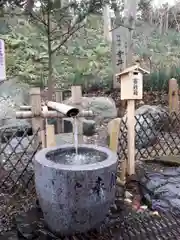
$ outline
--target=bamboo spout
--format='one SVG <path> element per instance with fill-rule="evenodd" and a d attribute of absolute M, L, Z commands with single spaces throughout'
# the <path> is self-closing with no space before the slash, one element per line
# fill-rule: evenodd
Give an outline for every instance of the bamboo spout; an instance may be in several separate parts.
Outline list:
<path fill-rule="evenodd" d="M 45 103 L 47 104 L 46 105 L 54 110 L 56 110 L 56 111 L 61 113 L 68 117 L 76 117 L 79 113 L 79 109 L 75 107 L 60 103 L 49 101 Z"/>

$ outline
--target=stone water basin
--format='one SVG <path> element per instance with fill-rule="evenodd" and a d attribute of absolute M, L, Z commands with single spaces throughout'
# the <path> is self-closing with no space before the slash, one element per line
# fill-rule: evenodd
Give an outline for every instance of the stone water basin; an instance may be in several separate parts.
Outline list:
<path fill-rule="evenodd" d="M 34 162 L 36 190 L 40 205 L 43 212 L 45 222 L 51 231 L 57 234 L 64 235 L 70 235 L 76 232 L 85 232 L 99 226 L 105 218 L 112 203 L 114 202 L 115 196 L 116 173 L 117 167 L 117 155 L 107 148 L 93 145 L 79 145 L 78 150 L 79 158 L 75 158 L 75 147 L 71 144 L 67 144 L 59 146 L 43 149 L 36 154 Z"/>

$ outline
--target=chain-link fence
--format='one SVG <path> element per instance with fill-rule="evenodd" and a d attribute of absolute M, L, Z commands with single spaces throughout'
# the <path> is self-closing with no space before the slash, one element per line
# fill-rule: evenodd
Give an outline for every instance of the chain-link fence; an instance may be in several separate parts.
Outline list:
<path fill-rule="evenodd" d="M 41 142 L 38 141 L 38 134 L 39 130 L 32 135 L 31 129 L 27 128 L 23 129 L 17 128 L 1 128 L 0 133 L 1 146 L 0 151 L 0 190 L 10 190 L 14 189 L 18 187 L 26 188 L 30 188 L 33 178 L 34 173 L 33 170 L 33 159 L 36 153 L 41 147 Z"/>

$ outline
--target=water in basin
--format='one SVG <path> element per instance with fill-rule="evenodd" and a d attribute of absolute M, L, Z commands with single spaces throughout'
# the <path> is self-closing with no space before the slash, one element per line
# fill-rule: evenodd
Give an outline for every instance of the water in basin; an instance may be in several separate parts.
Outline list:
<path fill-rule="evenodd" d="M 50 160 L 56 163 L 68 165 L 80 165 L 91 164 L 104 161 L 107 157 L 108 156 L 104 153 L 93 149 L 89 150 L 88 148 L 78 148 L 78 154 L 76 148 L 70 148 L 66 150 L 58 149 L 59 150 L 49 152 L 46 156 L 48 160 Z"/>

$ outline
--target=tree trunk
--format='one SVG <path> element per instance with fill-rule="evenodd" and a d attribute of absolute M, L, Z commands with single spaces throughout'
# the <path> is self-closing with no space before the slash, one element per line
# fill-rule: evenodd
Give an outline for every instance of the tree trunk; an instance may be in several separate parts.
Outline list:
<path fill-rule="evenodd" d="M 53 72 L 52 65 L 52 56 L 51 39 L 51 28 L 50 15 L 50 11 L 51 11 L 50 7 L 48 8 L 47 21 L 47 29 L 48 45 L 48 84 L 47 82 L 48 90 L 48 100 L 50 100 L 51 101 L 53 96 L 54 84 L 52 77 Z M 48 0 L 48 4 L 49 6 L 49 1 Z"/>

